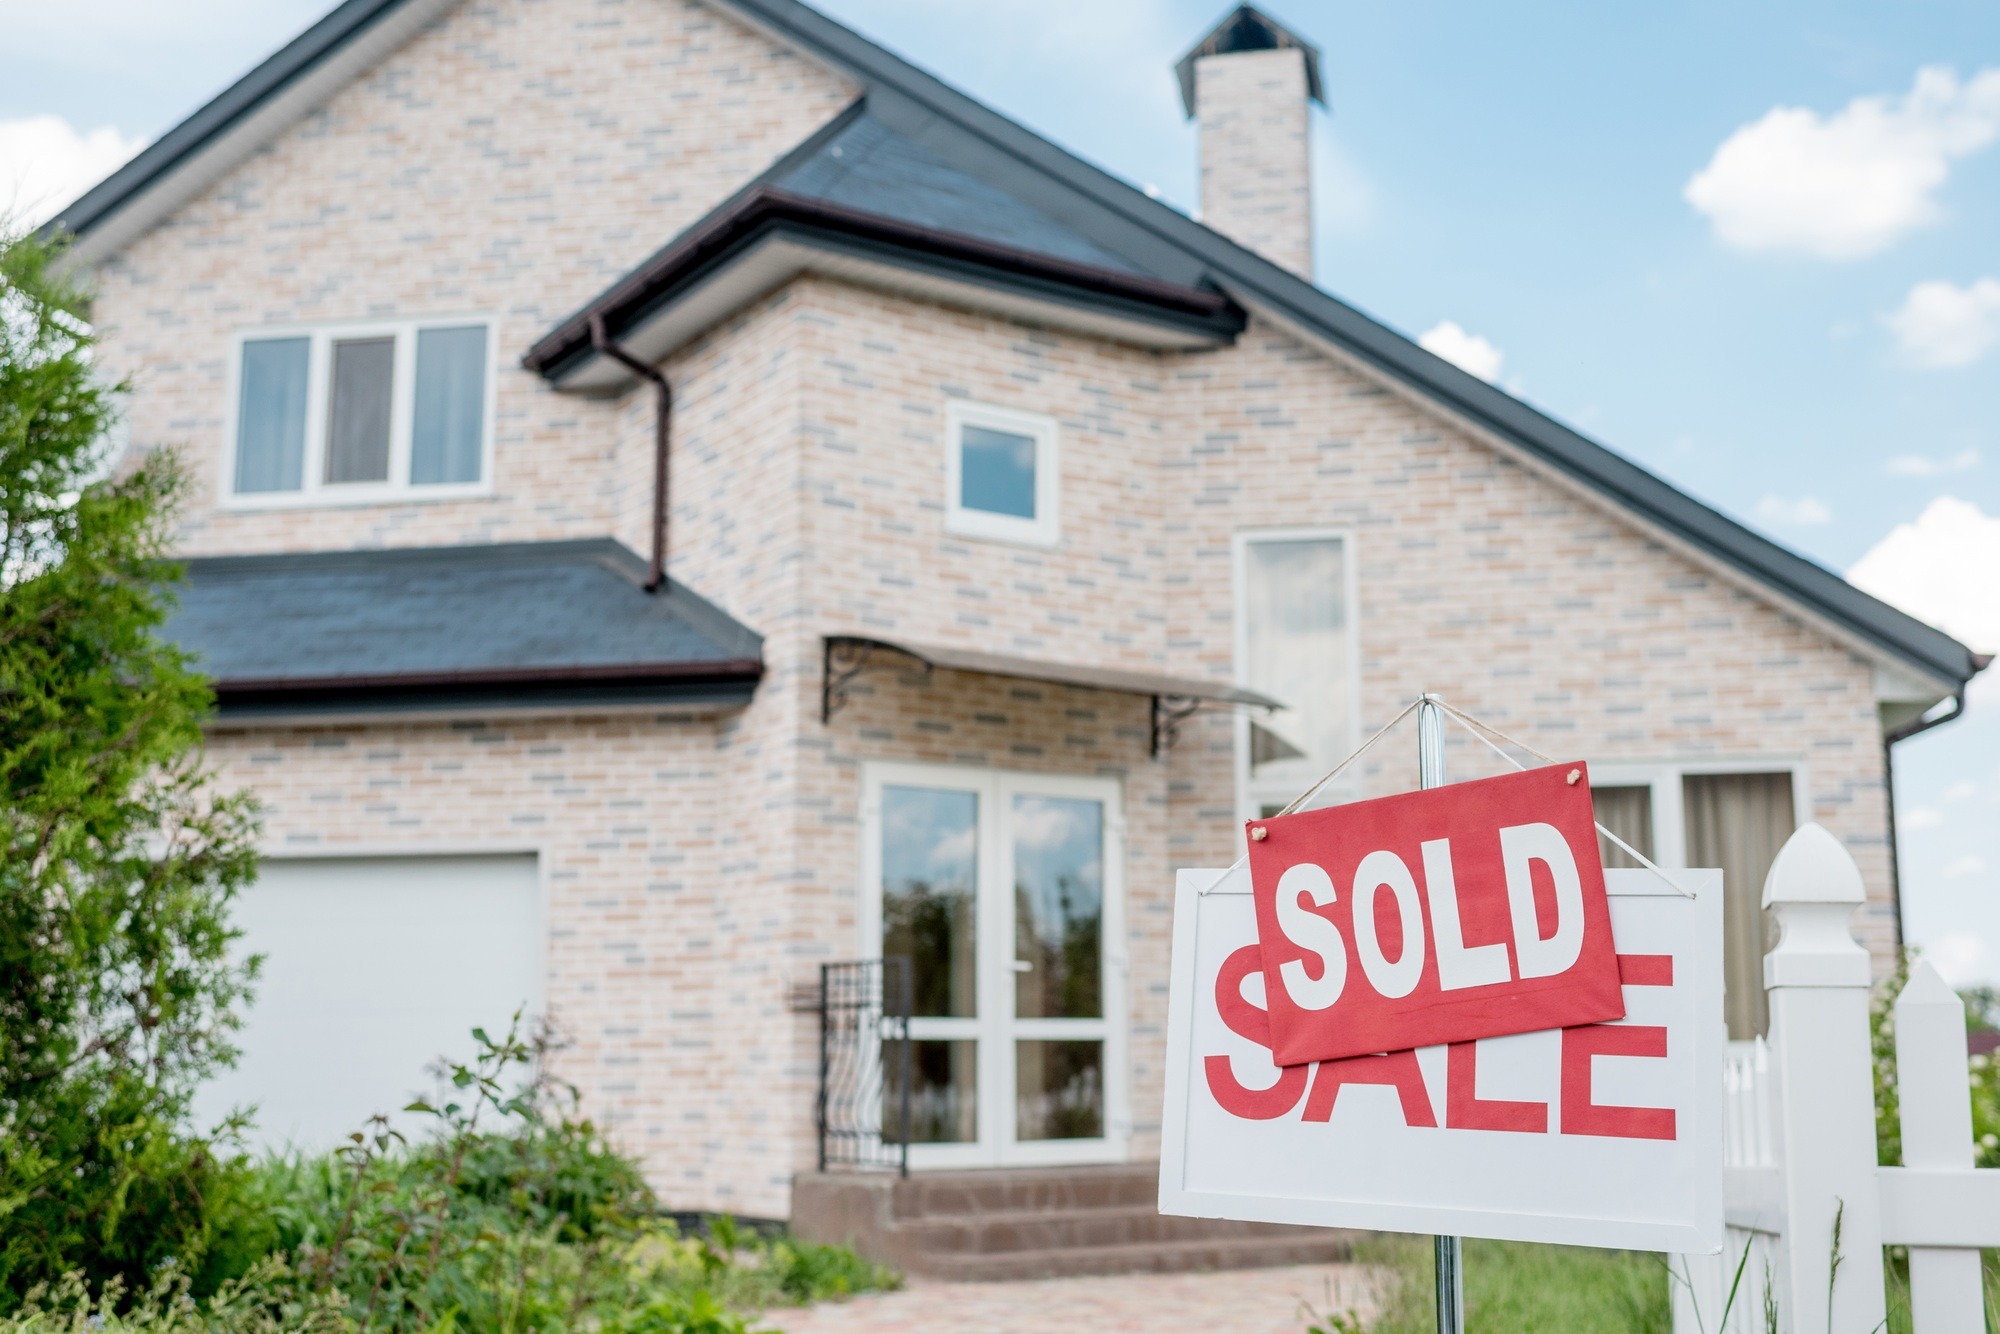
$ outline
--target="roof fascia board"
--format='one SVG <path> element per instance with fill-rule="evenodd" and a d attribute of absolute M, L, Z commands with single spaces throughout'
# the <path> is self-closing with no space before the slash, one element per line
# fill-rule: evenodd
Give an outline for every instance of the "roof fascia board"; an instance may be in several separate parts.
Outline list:
<path fill-rule="evenodd" d="M 190 201 L 368 69 L 397 50 L 461 0 L 348 0 L 61 212 L 44 231 L 67 230 L 76 236 L 70 262 L 90 265 L 117 251 Z"/>
<path fill-rule="evenodd" d="M 752 701 L 758 682 L 746 678 L 705 682 L 650 684 L 633 687 L 601 685 L 567 685 L 538 689 L 524 687 L 499 690 L 386 690 L 378 689 L 266 692 L 217 690 L 218 708 L 207 726 L 231 729 L 279 726 L 322 726 L 502 715 L 507 717 L 630 714 L 702 715 L 740 709 Z"/>
<path fill-rule="evenodd" d="M 1127 310 L 1111 298 L 1080 293 L 1057 284 L 1040 284 L 973 266 L 916 255 L 896 247 L 780 225 L 767 230 L 693 276 L 624 325 L 616 337 L 636 358 L 656 365 L 799 278 L 810 275 L 920 301 L 973 310 L 1038 327 L 1061 330 L 1151 350 L 1211 347 L 1228 342 L 1237 330 L 1221 323 L 1171 320 L 1145 308 Z M 638 383 L 626 366 L 581 348 L 544 372 L 559 389 L 586 395 L 617 395 Z"/>
<path fill-rule="evenodd" d="M 1890 669 L 1906 682 L 1913 675 L 1934 691 L 1933 702 L 1958 690 L 1958 681 L 1883 645 L 1828 617 L 1811 603 L 1784 592 L 1632 506 L 1614 500 L 1606 492 L 1476 418 L 1411 386 L 1406 380 L 1355 354 L 1352 350 L 1311 327 L 1253 300 L 1241 298 L 1253 314 L 1285 329 L 1333 361 L 1390 392 L 1420 411 L 1445 418 L 1453 427 L 1605 515 L 1632 528 L 1734 587 L 1804 622 L 1875 667 Z"/>
<path fill-rule="evenodd" d="M 621 339 L 775 238 L 808 249 L 931 274 L 950 281 L 1008 293 L 1130 324 L 1127 341 L 1147 326 L 1177 333 L 1176 344 L 1226 342 L 1242 329 L 1242 314 L 1211 288 L 1201 290 L 1029 254 L 973 238 L 930 230 L 755 186 L 738 195 L 539 341 L 524 359 L 525 364 L 559 384 L 574 383 L 580 371 L 601 358 L 582 333 L 592 312 L 603 314 L 610 334 Z M 602 387 L 624 384 L 629 377 L 621 372 Z"/>
<path fill-rule="evenodd" d="M 1145 348 L 1196 348 L 1226 344 L 1236 333 L 1234 326 L 1211 320 L 1176 320 L 1146 306 L 1060 284 L 911 252 L 888 244 L 778 223 L 688 278 L 615 335 L 640 358 L 659 362 L 805 273 L 953 306 Z M 591 394 L 619 394 L 637 382 L 631 371 L 587 349 L 547 372 L 558 388 Z"/>

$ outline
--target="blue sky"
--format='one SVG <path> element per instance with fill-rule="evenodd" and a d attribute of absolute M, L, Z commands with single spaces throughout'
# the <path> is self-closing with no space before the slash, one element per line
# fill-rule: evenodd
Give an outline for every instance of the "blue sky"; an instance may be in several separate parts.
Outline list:
<path fill-rule="evenodd" d="M 1319 282 L 1413 337 L 1455 324 L 1458 350 L 1504 385 L 1726 511 L 1843 572 L 1905 525 L 1863 572 L 1871 584 L 1985 649 L 2000 649 L 2000 519 L 2000 443 L 2000 15 L 1987 0 L 1615 4 L 1523 0 L 1507 5 L 1273 0 L 1265 8 L 1321 46 L 1330 113 L 1316 124 Z M 1195 136 L 1181 115 L 1169 66 L 1227 7 L 1219 0 L 1016 0 L 1006 5 L 919 0 L 822 0 L 827 11 L 1117 174 L 1190 208 L 1195 202 Z M 171 124 L 325 10 L 325 0 L 74 0 L 12 12 L 0 64 L 0 200 L 100 169 Z M 1967 719 L 1898 748 L 1909 932 L 1957 977 L 2000 980 L 2000 685 L 1975 692 Z"/>

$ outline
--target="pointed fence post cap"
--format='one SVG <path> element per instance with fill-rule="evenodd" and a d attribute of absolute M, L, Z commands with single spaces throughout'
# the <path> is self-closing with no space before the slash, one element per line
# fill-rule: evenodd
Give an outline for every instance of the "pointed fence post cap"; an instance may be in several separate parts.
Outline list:
<path fill-rule="evenodd" d="M 1785 903 L 1863 904 L 1867 899 L 1859 867 L 1839 840 L 1817 823 L 1807 823 L 1796 830 L 1783 846 L 1772 865 L 1763 888 L 1762 905 L 1766 908 Z"/>
<path fill-rule="evenodd" d="M 1908 981 L 1895 1000 L 1895 1007 L 1900 1009 L 1907 1005 L 1939 1006 L 1955 1012 L 1963 1012 L 1964 1002 L 1929 962 L 1919 961 L 1911 967 Z"/>

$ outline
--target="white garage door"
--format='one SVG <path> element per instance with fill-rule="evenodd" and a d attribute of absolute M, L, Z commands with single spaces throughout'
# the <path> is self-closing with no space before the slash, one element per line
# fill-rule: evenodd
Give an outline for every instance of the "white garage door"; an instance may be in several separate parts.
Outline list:
<path fill-rule="evenodd" d="M 497 1041 L 517 1007 L 541 1008 L 544 961 L 540 900 L 534 856 L 274 860 L 265 863 L 259 882 L 237 899 L 236 920 L 245 932 L 242 949 L 267 956 L 239 1040 L 242 1060 L 203 1089 L 195 1111 L 209 1125 L 235 1107 L 256 1104 L 253 1144 L 329 1148 L 378 1112 L 393 1113 L 436 1085 L 429 1071 L 444 1054 L 465 1062 L 473 1055 L 472 1027 L 484 1027 Z"/>

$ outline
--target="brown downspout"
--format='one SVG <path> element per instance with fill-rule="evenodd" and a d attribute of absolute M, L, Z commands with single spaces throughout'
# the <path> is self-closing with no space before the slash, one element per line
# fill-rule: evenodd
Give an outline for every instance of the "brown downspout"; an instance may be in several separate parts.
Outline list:
<path fill-rule="evenodd" d="M 656 368 L 640 360 L 609 338 L 601 315 L 593 314 L 589 319 L 592 348 L 616 361 L 642 379 L 655 385 L 657 401 L 655 432 L 654 487 L 652 522 L 652 541 L 647 592 L 656 592 L 664 585 L 668 512 L 668 466 L 672 405 L 672 392 L 666 377 Z"/>

